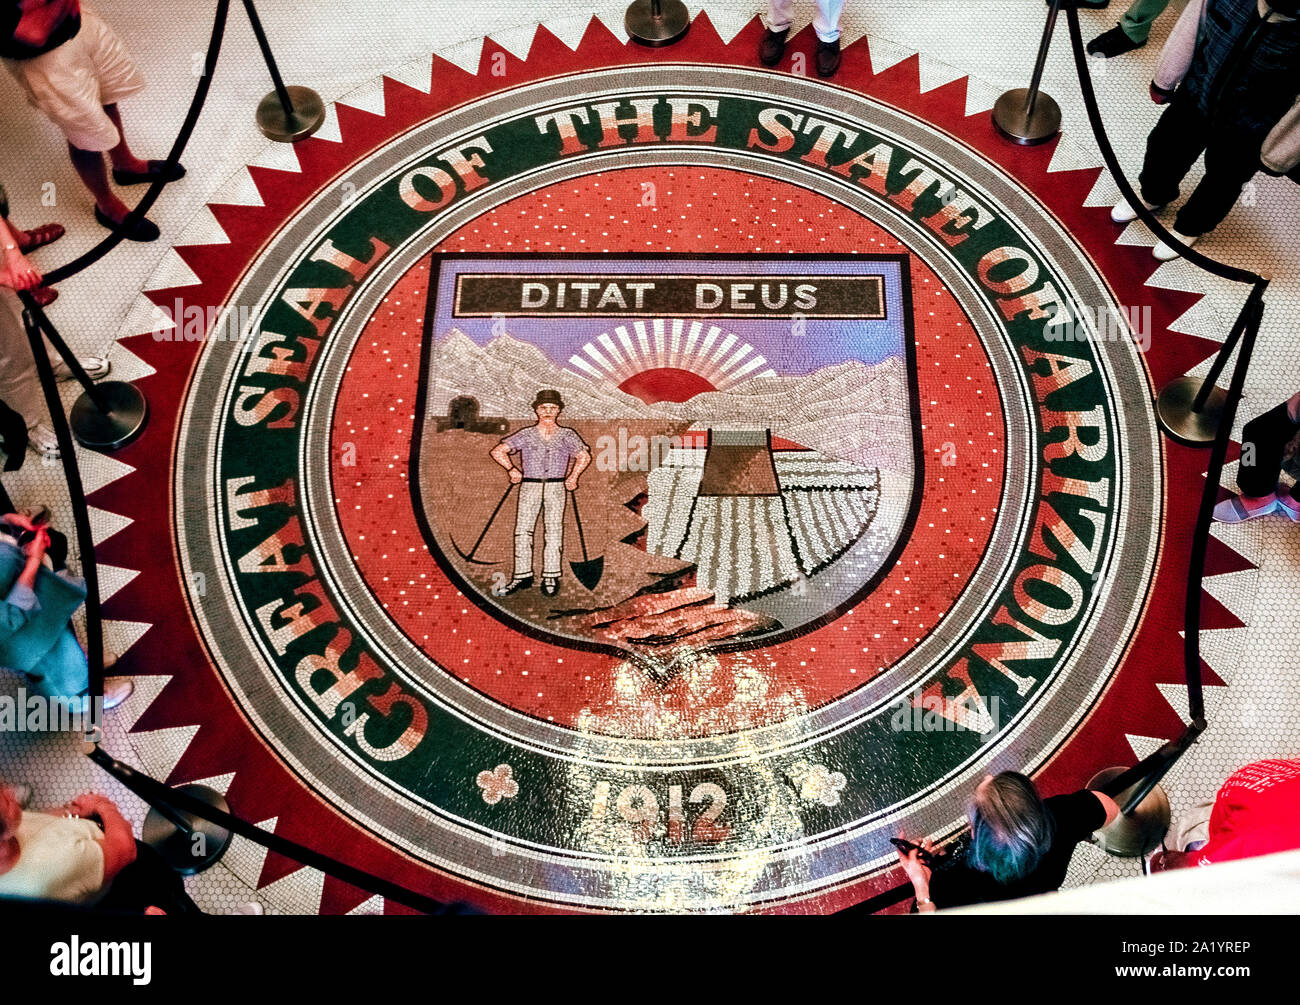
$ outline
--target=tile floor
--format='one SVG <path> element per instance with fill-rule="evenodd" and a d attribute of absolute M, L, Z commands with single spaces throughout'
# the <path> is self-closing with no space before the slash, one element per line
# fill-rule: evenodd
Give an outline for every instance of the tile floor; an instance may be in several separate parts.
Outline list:
<path fill-rule="evenodd" d="M 1280 517 L 1215 532 L 1259 568 L 1209 580 L 1208 589 L 1249 627 L 1205 633 L 1204 655 L 1228 687 L 1206 688 L 1210 730 L 1164 781 L 1175 812 L 1210 798 L 1225 776 L 1248 760 L 1300 753 L 1300 667 L 1291 656 L 1300 648 L 1300 529 Z M 310 8 L 283 0 L 262 0 L 260 11 L 287 80 L 311 85 L 327 99 L 365 105 L 375 97 L 367 82 L 401 68 L 417 73 L 431 51 L 473 69 L 485 33 L 522 57 L 537 25 L 536 8 L 500 0 L 465 6 L 423 2 L 400 5 L 401 30 L 394 30 L 393 5 L 375 0 L 339 0 Z M 986 110 L 1002 90 L 1027 83 L 1045 11 L 1039 0 L 878 0 L 847 7 L 842 24 L 845 43 L 868 34 L 875 70 L 920 51 L 923 86 L 937 86 L 964 74 L 972 77 L 968 112 Z M 1200 245 L 1208 255 L 1272 275 L 1267 312 L 1237 426 L 1300 388 L 1300 360 L 1295 353 L 1291 322 L 1300 306 L 1300 186 L 1259 174 L 1228 221 Z M 253 126 L 251 112 L 269 85 L 243 11 L 235 3 L 210 98 L 187 153 L 188 177 L 168 190 L 151 215 L 174 243 L 196 243 L 216 225 L 204 205 L 220 188 L 241 185 L 244 164 L 282 163 L 287 151 L 265 141 Z M 184 0 L 168 5 L 167 19 L 147 0 L 99 0 L 94 6 L 114 25 L 151 81 L 148 90 L 123 105 L 126 124 L 138 153 L 162 157 L 188 105 L 208 36 L 212 4 Z M 70 234 L 39 260 L 45 266 L 63 262 L 102 238 L 57 134 L 44 119 L 26 109 L 12 80 L 0 73 L 0 171 L 18 223 L 58 218 Z M 165 240 L 153 245 L 123 245 L 104 262 L 65 283 L 51 316 L 75 350 L 107 354 L 123 378 L 148 373 L 141 362 L 113 344 L 117 335 L 139 332 L 140 291 L 185 268 Z M 57 804 L 88 788 L 106 791 L 138 826 L 144 807 L 81 756 L 75 737 L 0 735 L 0 776 L 29 780 L 39 803 Z M 306 868 L 253 893 L 265 851 L 238 839 L 221 864 L 187 883 L 203 909 L 225 914 L 255 898 L 271 913 L 310 913 L 319 909 L 322 876 Z M 1137 173 L 1147 132 L 1160 112 L 1146 97 L 1147 83 L 1177 10 L 1164 15 L 1145 49 L 1094 68 L 1111 137 L 1130 178 Z M 137 694 L 107 719 L 105 749 L 156 775 L 166 775 L 189 741 L 185 728 L 126 736 L 166 678 L 137 678 Z M 1047 64 L 1043 86 L 1062 105 L 1067 140 L 1057 153 L 1057 166 L 1099 166 L 1102 161 L 1089 134 L 1062 23 Z M 1207 290 L 1206 298 L 1179 321 L 1179 330 L 1221 340 L 1245 292 L 1175 261 L 1156 269 L 1148 285 Z M 19 505 L 46 502 L 64 526 L 72 522 L 59 468 L 33 460 L 5 483 Z M 624 4 L 555 0 L 543 24 L 568 43 L 576 45 L 593 11 L 621 38 Z M 1138 865 L 1083 846 L 1074 859 L 1067 886 L 1132 875 Z M 761 9 L 753 0 L 695 0 L 727 39 Z M 81 453 L 83 480 L 90 492 L 130 470 L 111 457 Z M 1123 3 L 1081 15 L 1089 38 L 1115 23 Z M 146 626 L 116 621 L 106 628 L 117 650 L 126 650 Z M 130 580 L 131 569 L 102 569 L 105 596 Z M 114 533 L 122 518 L 94 511 L 97 540 Z M 1104 174 L 1088 203 L 1109 204 L 1118 192 Z M 1117 240 L 1150 246 L 1154 239 L 1135 222 Z M 1135 756 L 1145 755 L 1164 738 L 1132 737 Z M 1185 711 L 1186 689 L 1169 687 L 1165 698 Z M 380 910 L 377 898 L 358 907 L 358 914 Z M 230 777 L 207 781 L 222 790 Z"/>

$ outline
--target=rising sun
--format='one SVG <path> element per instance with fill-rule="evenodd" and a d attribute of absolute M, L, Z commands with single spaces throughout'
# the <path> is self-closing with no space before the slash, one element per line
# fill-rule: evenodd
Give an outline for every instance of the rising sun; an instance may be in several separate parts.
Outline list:
<path fill-rule="evenodd" d="M 661 401 L 683 402 L 702 392 L 724 389 L 747 377 L 775 375 L 764 358 L 738 336 L 719 327 L 678 318 L 641 321 L 600 334 L 569 359 L 570 367 L 585 376 L 614 383 L 622 390 L 649 403 Z"/>

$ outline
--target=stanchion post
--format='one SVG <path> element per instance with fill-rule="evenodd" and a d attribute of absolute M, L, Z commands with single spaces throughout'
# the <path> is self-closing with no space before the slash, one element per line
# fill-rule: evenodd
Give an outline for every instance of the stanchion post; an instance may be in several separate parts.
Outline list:
<path fill-rule="evenodd" d="M 1206 729 L 1206 720 L 1198 713 L 1177 739 L 1166 743 L 1157 751 L 1130 768 L 1112 767 L 1097 773 L 1087 784 L 1088 789 L 1101 791 L 1111 796 L 1120 806 L 1120 816 L 1098 834 L 1100 847 L 1109 854 L 1119 857 L 1136 857 L 1146 855 L 1160 843 L 1169 826 L 1171 817 L 1168 797 L 1158 783 Z"/>
<path fill-rule="evenodd" d="M 73 437 L 84 447 L 101 452 L 111 452 L 124 447 L 135 440 L 143 431 L 148 422 L 149 410 L 147 400 L 134 384 L 124 381 L 103 381 L 97 384 L 91 379 L 43 311 L 27 291 L 19 293 L 24 306 L 24 322 L 32 325 L 37 336 L 32 349 L 37 355 L 38 365 L 46 356 L 42 334 L 49 342 L 83 388 L 83 393 L 74 403 L 68 419 Z"/>
<path fill-rule="evenodd" d="M 1254 287 L 1204 379 L 1189 375 L 1174 379 L 1161 389 L 1156 400 L 1156 415 L 1161 428 L 1173 439 L 1186 446 L 1209 447 L 1214 443 L 1227 399 L 1227 393 L 1217 385 L 1218 379 L 1246 331 L 1258 332 L 1264 306 L 1260 288 Z"/>
<path fill-rule="evenodd" d="M 1061 0 L 1052 0 L 1029 87 L 1009 90 L 999 97 L 992 112 L 992 121 L 998 131 L 1004 138 L 1021 145 L 1035 145 L 1049 141 L 1060 132 L 1061 118 L 1060 107 L 1051 96 L 1041 91 L 1041 80 L 1059 12 Z"/>
<path fill-rule="evenodd" d="M 634 0 L 627 9 L 625 16 L 625 29 L 632 40 L 640 44 L 652 47 L 662 47 L 676 42 L 686 35 L 690 26 L 690 15 L 682 0 Z"/>
<path fill-rule="evenodd" d="M 314 134 L 324 122 L 325 108 L 320 95 L 312 89 L 299 85 L 285 86 L 264 29 L 252 0 L 242 0 L 258 44 L 268 68 L 274 88 L 259 104 L 256 114 L 257 124 L 264 135 L 277 142 L 294 142 Z"/>
<path fill-rule="evenodd" d="M 152 848 L 177 872 L 183 875 L 194 875 L 215 865 L 225 853 L 234 837 L 230 831 L 197 815 L 179 810 L 160 799 L 150 807 L 141 830 L 141 840 Z M 199 784 L 179 786 L 178 791 L 224 813 L 230 813 L 230 807 L 223 795 L 215 789 Z"/>

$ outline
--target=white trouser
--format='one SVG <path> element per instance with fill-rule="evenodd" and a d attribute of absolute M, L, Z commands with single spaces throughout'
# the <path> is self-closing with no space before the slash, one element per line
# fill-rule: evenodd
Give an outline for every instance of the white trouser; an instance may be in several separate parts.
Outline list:
<path fill-rule="evenodd" d="M 30 428 L 45 416 L 44 399 L 29 341 L 19 315 L 21 307 L 15 294 L 10 289 L 0 289 L 0 400 L 22 416 Z"/>
<path fill-rule="evenodd" d="M 543 577 L 559 577 L 561 573 L 563 526 L 566 491 L 563 479 L 544 483 L 527 481 L 520 483 L 515 531 L 515 554 L 514 577 L 518 579 L 532 575 L 534 544 L 534 531 L 539 512 L 543 515 L 544 538 L 543 545 Z"/>
<path fill-rule="evenodd" d="M 839 23 L 845 0 L 817 0 L 818 13 L 813 20 L 813 25 L 819 39 L 824 42 L 834 42 L 840 38 Z M 769 0 L 768 27 L 774 31 L 782 31 L 791 27 L 795 0 Z"/>

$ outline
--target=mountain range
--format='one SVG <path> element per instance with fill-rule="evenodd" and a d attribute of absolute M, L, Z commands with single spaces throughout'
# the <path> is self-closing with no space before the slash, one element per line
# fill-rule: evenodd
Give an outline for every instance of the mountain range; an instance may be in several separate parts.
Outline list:
<path fill-rule="evenodd" d="M 503 333 L 482 346 L 454 327 L 432 347 L 429 414 L 445 416 L 452 398 L 470 394 L 479 401 L 481 416 L 531 419 L 530 404 L 538 388 L 558 389 L 565 400 L 565 416 L 574 419 L 665 419 L 674 423 L 689 422 L 698 427 L 771 429 L 773 434 L 857 464 L 894 470 L 912 468 L 912 434 L 904 363 L 894 356 L 872 366 L 858 361 L 839 362 L 804 375 L 776 375 L 750 378 L 721 391 L 704 392 L 683 403 L 665 401 L 649 404 L 609 383 L 601 383 L 555 364 L 536 346 Z"/>

